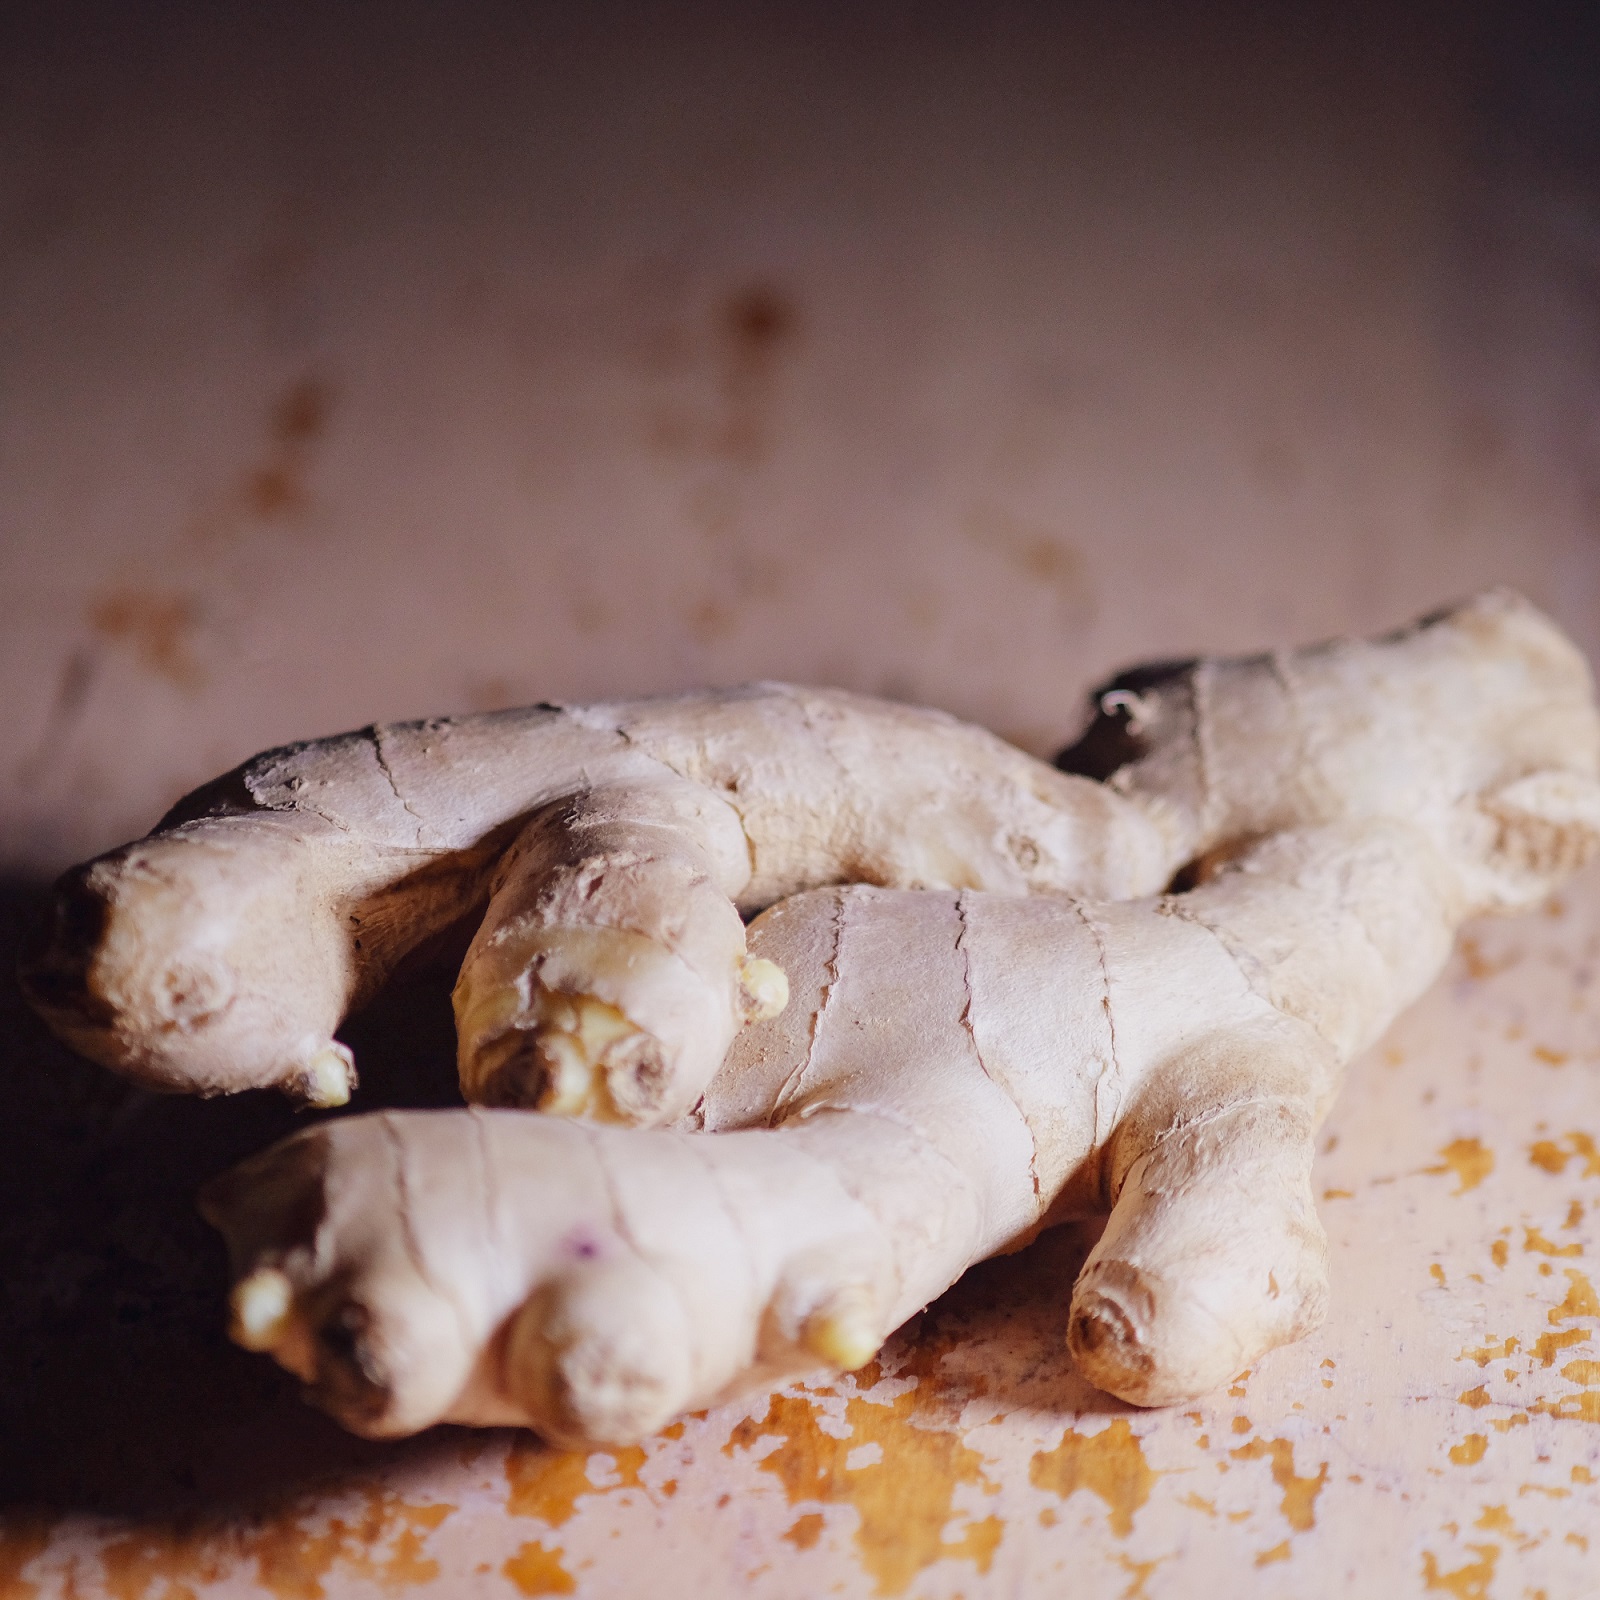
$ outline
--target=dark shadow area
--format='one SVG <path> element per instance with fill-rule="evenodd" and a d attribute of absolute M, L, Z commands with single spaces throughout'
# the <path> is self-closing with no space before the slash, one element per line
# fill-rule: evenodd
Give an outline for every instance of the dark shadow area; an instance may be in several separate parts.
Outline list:
<path fill-rule="evenodd" d="M 306 1118 L 273 1093 L 252 1093 L 210 1101 L 158 1096 L 124 1083 L 60 1045 L 24 1003 L 13 978 L 19 945 L 47 902 L 44 885 L 0 881 L 0 1337 L 0 1504 L 176 1518 L 234 1507 L 256 1511 L 371 1462 L 434 1445 L 379 1446 L 355 1439 L 299 1401 L 296 1382 L 270 1363 L 233 1348 L 223 1333 L 227 1264 L 221 1241 L 196 1215 L 193 1197 L 202 1181 L 305 1124 Z M 457 1104 L 448 984 L 432 980 L 388 994 L 346 1032 L 365 1076 L 349 1112 L 392 1106 Z"/>
<path fill-rule="evenodd" d="M 195 1213 L 193 1194 L 207 1178 L 304 1125 L 308 1115 L 264 1091 L 211 1100 L 157 1096 L 123 1082 L 61 1046 L 26 1005 L 13 978 L 18 949 L 48 903 L 45 885 L 0 881 L 0 1319 L 0 1514 L 88 1512 L 135 1519 L 180 1535 L 232 1518 L 265 1519 L 310 1492 L 335 1488 L 379 1467 L 460 1454 L 461 1431 L 441 1428 L 400 1444 L 376 1444 L 355 1438 L 300 1401 L 297 1382 L 267 1360 L 238 1351 L 224 1336 L 227 1260 L 220 1240 Z M 982 1264 L 892 1340 L 874 1369 L 920 1376 L 930 1419 L 985 1394 L 1056 1410 L 1124 1410 L 1073 1372 L 1064 1337 L 1069 1290 L 1096 1229 L 1060 1228 L 1021 1253 Z M 393 989 L 343 1031 L 363 1073 L 363 1086 L 343 1115 L 390 1106 L 459 1105 L 447 978 L 432 977 Z"/>

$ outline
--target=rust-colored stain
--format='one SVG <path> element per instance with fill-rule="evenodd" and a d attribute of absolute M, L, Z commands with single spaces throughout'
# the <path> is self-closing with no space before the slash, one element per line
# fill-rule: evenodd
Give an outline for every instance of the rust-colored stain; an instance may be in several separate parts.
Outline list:
<path fill-rule="evenodd" d="M 560 1549 L 547 1549 L 537 1540 L 524 1543 L 515 1554 L 504 1563 L 502 1571 L 523 1595 L 532 1597 L 555 1594 L 572 1594 L 575 1590 L 575 1579 L 563 1567 Z"/>
<path fill-rule="evenodd" d="M 1586 1276 L 1576 1268 L 1563 1268 L 1564 1273 L 1570 1281 L 1568 1291 L 1563 1301 L 1548 1312 L 1548 1320 L 1553 1324 L 1579 1317 L 1600 1317 L 1600 1300 Z"/>
<path fill-rule="evenodd" d="M 1099 1496 L 1108 1508 L 1108 1524 L 1115 1537 L 1124 1538 L 1132 1532 L 1134 1515 L 1146 1504 L 1158 1474 L 1148 1466 L 1141 1443 L 1125 1417 L 1117 1417 L 1104 1430 L 1085 1436 L 1070 1428 L 1054 1451 L 1035 1453 L 1030 1466 L 1030 1482 L 1036 1487 L 1052 1491 L 1065 1499 L 1081 1488 Z"/>
<path fill-rule="evenodd" d="M 1501 1341 L 1491 1341 L 1476 1349 L 1463 1349 L 1456 1359 L 1461 1360 L 1471 1360 L 1481 1368 L 1493 1360 L 1508 1358 L 1520 1348 L 1520 1340 L 1515 1337 L 1509 1337 Z"/>
<path fill-rule="evenodd" d="M 710 645 L 730 636 L 736 631 L 739 619 L 737 610 L 713 597 L 696 602 L 688 611 L 687 620 L 690 633 L 701 644 Z"/>
<path fill-rule="evenodd" d="M 1548 1239 L 1537 1227 L 1525 1226 L 1524 1251 L 1560 1257 L 1571 1257 L 1581 1255 L 1583 1251 L 1582 1245 L 1576 1242 L 1565 1245 L 1558 1245 Z"/>
<path fill-rule="evenodd" d="M 1292 1528 L 1299 1533 L 1308 1530 L 1315 1525 L 1315 1502 L 1327 1480 L 1329 1469 L 1327 1462 L 1322 1462 L 1315 1478 L 1295 1475 L 1292 1442 L 1282 1439 L 1266 1440 L 1256 1439 L 1230 1451 L 1230 1456 L 1236 1460 L 1270 1458 L 1273 1482 L 1284 1492 L 1280 1509 Z"/>
<path fill-rule="evenodd" d="M 279 397 L 270 412 L 270 429 L 272 437 L 278 444 L 288 447 L 302 446 L 316 441 L 324 431 L 332 408 L 332 391 L 326 383 L 309 375 L 299 380 Z"/>
<path fill-rule="evenodd" d="M 1259 1568 L 1278 1562 L 1289 1560 L 1291 1553 L 1289 1540 L 1285 1540 L 1256 1556 L 1254 1565 Z"/>
<path fill-rule="evenodd" d="M 1572 1131 L 1563 1136 L 1570 1149 L 1563 1149 L 1561 1141 L 1539 1140 L 1530 1147 L 1530 1163 L 1554 1174 L 1562 1174 L 1570 1160 L 1577 1159 L 1582 1163 L 1576 1175 L 1580 1177 L 1600 1176 L 1600 1149 L 1591 1135 L 1580 1131 Z"/>
<path fill-rule="evenodd" d="M 1491 1248 L 1491 1259 L 1496 1266 L 1502 1268 L 1506 1265 L 1509 1257 L 1509 1244 L 1504 1238 L 1493 1241 Z"/>
<path fill-rule="evenodd" d="M 512 1515 L 537 1517 L 553 1529 L 562 1526 L 574 1515 L 577 1500 L 583 1496 L 642 1486 L 638 1475 L 647 1458 L 643 1449 L 633 1445 L 597 1453 L 611 1460 L 620 1482 L 597 1488 L 587 1473 L 591 1453 L 559 1451 L 524 1435 L 517 1437 L 508 1451 L 504 1468 L 508 1487 L 506 1508 Z"/>
<path fill-rule="evenodd" d="M 791 296 L 772 283 L 752 282 L 729 292 L 714 309 L 706 337 L 682 326 L 664 325 L 646 343 L 651 347 L 647 364 L 660 376 L 686 378 L 697 388 L 709 382 L 717 399 L 709 404 L 682 392 L 673 405 L 656 408 L 648 429 L 651 449 L 666 456 L 710 456 L 737 470 L 750 470 L 761 464 L 771 450 L 776 382 L 781 359 L 797 344 L 802 325 L 799 311 Z"/>
<path fill-rule="evenodd" d="M 278 1600 L 322 1600 L 327 1593 L 323 1580 L 335 1572 L 372 1581 L 396 1591 L 425 1584 L 439 1576 L 438 1563 L 424 1553 L 423 1539 L 457 1509 L 446 1503 L 410 1505 L 391 1492 L 365 1490 L 365 1505 L 355 1518 L 330 1517 L 322 1528 L 313 1527 L 311 1513 L 290 1511 L 253 1526 L 138 1530 L 107 1542 L 100 1551 L 104 1587 L 114 1600 L 146 1600 L 154 1584 L 163 1584 L 162 1597 L 190 1594 L 195 1584 L 217 1583 L 253 1560 L 259 1584 Z"/>
<path fill-rule="evenodd" d="M 798 328 L 798 313 L 789 298 L 770 284 L 755 283 L 731 294 L 723 305 L 722 320 L 729 342 L 742 360 L 752 363 L 768 362 L 779 346 L 792 339 Z"/>
<path fill-rule="evenodd" d="M 191 651 L 192 637 L 202 618 L 198 598 L 187 592 L 122 587 L 99 596 L 89 607 L 88 620 L 95 632 L 108 641 L 126 646 L 144 668 L 180 688 L 193 691 L 203 685 L 203 674 Z"/>
<path fill-rule="evenodd" d="M 1565 1065 L 1571 1058 L 1569 1052 L 1542 1045 L 1534 1046 L 1532 1052 L 1535 1058 L 1548 1065 L 1555 1066 Z"/>
<path fill-rule="evenodd" d="M 1455 1194 L 1459 1195 L 1475 1187 L 1493 1171 L 1495 1158 L 1493 1152 L 1477 1138 L 1464 1138 L 1452 1141 L 1437 1152 L 1442 1159 L 1440 1163 L 1420 1170 L 1426 1174 L 1454 1174 L 1458 1183 Z"/>
<path fill-rule="evenodd" d="M 1432 1552 L 1424 1552 L 1423 1562 L 1424 1589 L 1452 1594 L 1458 1600 L 1489 1600 L 1500 1548 L 1492 1544 L 1469 1544 L 1467 1548 L 1477 1556 L 1477 1560 L 1450 1572 L 1442 1572 L 1437 1559 Z"/>
<path fill-rule="evenodd" d="M 241 488 L 245 507 L 257 517 L 266 520 L 298 515 L 310 502 L 302 481 L 305 454 L 324 432 L 332 407 L 333 396 L 328 384 L 308 375 L 295 383 L 274 402 L 269 414 L 269 434 L 273 446 L 266 460 L 245 473 Z"/>
<path fill-rule="evenodd" d="M 1448 1455 L 1453 1464 L 1460 1466 L 1471 1466 L 1482 1460 L 1487 1448 L 1487 1435 L 1474 1433 L 1466 1436 L 1461 1443 L 1450 1448 Z"/>
<path fill-rule="evenodd" d="M 302 511 L 307 503 L 307 496 L 297 476 L 285 465 L 275 463 L 250 470 L 243 479 L 243 495 L 250 510 L 258 517 L 268 519 L 291 515 Z"/>
<path fill-rule="evenodd" d="M 305 375 L 279 394 L 267 409 L 267 445 L 250 465 L 244 467 L 222 501 L 197 517 L 184 535 L 190 544 L 204 547 L 242 534 L 251 522 L 287 522 L 301 517 L 310 508 L 311 498 L 304 479 L 314 449 L 326 430 L 335 399 L 333 387 L 317 376 Z"/>
<path fill-rule="evenodd" d="M 1085 621 L 1095 606 L 1085 558 L 1074 546 L 1049 529 L 1024 522 L 1002 508 L 987 505 L 968 514 L 966 531 L 973 544 L 1000 557 L 1032 589 L 1052 590 L 1055 603 L 1065 620 Z"/>
<path fill-rule="evenodd" d="M 46 1516 L 12 1512 L 7 1514 L 0 1528 L 0 1595 L 6 1600 L 33 1600 L 40 1592 L 38 1584 L 21 1577 L 22 1570 L 41 1554 L 48 1544 L 52 1523 Z"/>
<path fill-rule="evenodd" d="M 821 1536 L 825 1520 L 821 1513 L 806 1513 L 799 1517 L 780 1537 L 793 1544 L 795 1548 L 802 1551 L 813 1547 Z"/>
<path fill-rule="evenodd" d="M 1478 1409 L 1492 1403 L 1486 1386 L 1480 1385 L 1461 1394 L 1458 1398 L 1458 1403 L 1474 1409 Z"/>
<path fill-rule="evenodd" d="M 1522 959 L 1520 953 L 1514 953 L 1498 961 L 1492 960 L 1485 955 L 1479 941 L 1470 935 L 1464 935 L 1459 942 L 1459 950 L 1469 978 L 1480 981 L 1490 978 L 1510 968 Z"/>
<path fill-rule="evenodd" d="M 959 1540 L 949 1541 L 944 1532 L 955 1513 L 952 1499 L 957 1485 L 970 1483 L 993 1489 L 983 1474 L 981 1457 L 952 1430 L 914 1425 L 913 1418 L 926 1409 L 919 1387 L 882 1402 L 854 1394 L 845 1401 L 846 1438 L 835 1437 L 818 1426 L 823 1411 L 808 1393 L 771 1395 L 765 1417 L 740 1421 L 723 1449 L 730 1457 L 776 1434 L 784 1443 L 760 1461 L 760 1469 L 779 1478 L 792 1506 L 806 1501 L 853 1506 L 860 1520 L 854 1540 L 879 1595 L 901 1594 L 921 1571 L 940 1558 L 971 1559 L 981 1574 L 987 1572 L 1004 1528 L 996 1517 L 970 1522 Z M 867 1444 L 880 1446 L 878 1460 L 851 1467 L 848 1458 Z"/>

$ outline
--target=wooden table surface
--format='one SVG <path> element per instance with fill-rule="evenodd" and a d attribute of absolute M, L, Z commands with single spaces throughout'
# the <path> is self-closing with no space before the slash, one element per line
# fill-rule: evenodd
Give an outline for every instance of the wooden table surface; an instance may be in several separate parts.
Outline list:
<path fill-rule="evenodd" d="M 1592 140 L 1582 26 L 1413 8 L 1080 5 L 900 11 L 463 4 L 451 7 L 60 7 L 7 17 L 0 114 L 0 699 L 9 722 L 0 782 L 1 971 L 54 870 L 145 829 L 178 794 L 264 745 L 382 718 L 782 675 L 942 704 L 1046 752 L 1072 732 L 1083 689 L 1129 659 L 1371 631 L 1491 582 L 1514 582 L 1600 652 Z M 853 1380 L 791 1388 L 686 1420 L 636 1450 L 566 1457 L 522 1435 L 442 1429 L 391 1447 L 357 1442 L 299 1403 L 291 1380 L 221 1337 L 222 1250 L 191 1209 L 198 1182 L 297 1125 L 276 1099 L 157 1100 L 74 1059 L 0 986 L 0 1596 L 173 1600 L 230 1595 L 939 1596 L 1394 1596 L 1574 1600 L 1600 1591 L 1600 880 L 1590 873 L 1542 915 L 1473 929 L 1439 984 L 1356 1069 L 1328 1125 L 1316 1178 L 1334 1255 L 1328 1325 L 1193 1409 L 1139 1413 L 1086 1388 L 1064 1352 L 1065 1305 L 1089 1235 L 1066 1229 L 972 1273 Z M 366 1081 L 356 1106 L 451 1103 L 449 1011 L 441 988 L 400 992 L 350 1028 Z"/>

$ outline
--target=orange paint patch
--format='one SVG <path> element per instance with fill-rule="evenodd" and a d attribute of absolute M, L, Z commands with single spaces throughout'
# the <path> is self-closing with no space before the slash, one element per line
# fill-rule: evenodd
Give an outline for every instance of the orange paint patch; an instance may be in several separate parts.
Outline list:
<path fill-rule="evenodd" d="M 1551 1241 L 1537 1228 L 1524 1226 L 1525 1237 L 1524 1250 L 1557 1257 L 1570 1257 L 1582 1255 L 1583 1250 L 1582 1244 L 1576 1242 L 1565 1245 L 1558 1245 Z"/>
<path fill-rule="evenodd" d="M 1562 1377 L 1575 1384 L 1582 1385 L 1600 1384 L 1600 1362 L 1589 1360 L 1580 1360 L 1566 1363 L 1561 1370 Z"/>
<path fill-rule="evenodd" d="M 1286 1539 L 1270 1549 L 1257 1555 L 1254 1563 L 1257 1568 L 1281 1561 L 1288 1561 L 1291 1555 L 1290 1542 Z"/>
<path fill-rule="evenodd" d="M 40 1592 L 39 1585 L 20 1576 L 24 1568 L 43 1553 L 49 1542 L 52 1520 L 36 1513 L 7 1513 L 0 1527 L 0 1595 L 9 1600 L 33 1600 Z"/>
<path fill-rule="evenodd" d="M 110 1540 L 99 1552 L 104 1587 L 113 1600 L 144 1600 L 155 1583 L 163 1583 L 168 1595 L 193 1596 L 195 1583 L 215 1583 L 225 1576 L 229 1565 L 226 1553 L 213 1548 L 203 1535 L 193 1539 L 161 1529 Z M 319 1579 L 332 1563 L 331 1556 L 322 1562 L 322 1541 L 309 1541 L 304 1551 L 315 1587 L 310 1593 L 319 1598 L 324 1592 Z"/>
<path fill-rule="evenodd" d="M 1470 1434 L 1458 1445 L 1451 1448 L 1448 1453 L 1452 1463 L 1461 1466 L 1474 1465 L 1482 1459 L 1486 1451 L 1488 1441 L 1485 1434 Z"/>
<path fill-rule="evenodd" d="M 1165 1557 L 1145 1562 L 1134 1561 L 1122 1552 L 1116 1552 L 1116 1559 L 1123 1569 L 1133 1580 L 1123 1591 L 1118 1600 L 1145 1600 L 1148 1579 L 1162 1563 Z"/>
<path fill-rule="evenodd" d="M 1447 1282 L 1445 1271 L 1440 1263 L 1430 1263 L 1430 1275 L 1440 1287 L 1447 1287 Z"/>
<path fill-rule="evenodd" d="M 971 1559 L 981 1575 L 989 1571 L 995 1553 L 1003 1536 L 1005 1524 L 998 1516 L 992 1515 L 969 1523 L 958 1540 L 945 1539 L 942 1553 L 946 1558 Z"/>
<path fill-rule="evenodd" d="M 1055 1492 L 1065 1499 L 1081 1488 L 1098 1496 L 1108 1508 L 1108 1524 L 1115 1537 L 1126 1537 L 1132 1532 L 1134 1515 L 1148 1500 L 1157 1475 L 1147 1464 L 1141 1443 L 1125 1418 L 1118 1417 L 1098 1433 L 1086 1436 L 1069 1428 L 1056 1450 L 1036 1453 L 1030 1465 L 1030 1482 L 1037 1487 Z"/>
<path fill-rule="evenodd" d="M 521 1546 L 517 1553 L 503 1564 L 502 1570 L 523 1596 L 537 1596 L 574 1593 L 576 1586 L 574 1578 L 563 1566 L 559 1549 L 549 1550 L 537 1541 L 529 1541 Z"/>
<path fill-rule="evenodd" d="M 1503 1239 L 1496 1239 L 1491 1246 L 1491 1259 L 1496 1266 L 1502 1268 L 1507 1264 L 1509 1253 L 1509 1247 L 1507 1241 Z"/>
<path fill-rule="evenodd" d="M 1591 1135 L 1576 1130 L 1565 1134 L 1564 1139 L 1571 1149 L 1564 1149 L 1560 1141 L 1541 1140 L 1530 1146 L 1530 1163 L 1554 1174 L 1563 1173 L 1569 1161 L 1576 1159 L 1582 1163 L 1577 1173 L 1579 1177 L 1600 1176 L 1600 1149 Z"/>
<path fill-rule="evenodd" d="M 1459 1184 L 1454 1193 L 1459 1195 L 1477 1186 L 1493 1171 L 1495 1159 L 1492 1151 L 1476 1138 L 1455 1140 L 1440 1149 L 1438 1153 L 1442 1159 L 1439 1164 L 1421 1169 L 1424 1174 L 1453 1174 Z"/>
<path fill-rule="evenodd" d="M 1459 945 L 1460 954 L 1469 978 L 1480 981 L 1491 977 L 1515 964 L 1521 958 L 1516 955 L 1497 961 L 1492 961 L 1484 955 L 1479 941 L 1468 934 L 1461 938 Z"/>
<path fill-rule="evenodd" d="M 1571 1058 L 1568 1052 L 1541 1045 L 1533 1047 L 1532 1053 L 1535 1058 L 1548 1065 L 1559 1066 L 1566 1064 Z"/>
<path fill-rule="evenodd" d="M 1432 1552 L 1425 1552 L 1423 1559 L 1424 1586 L 1428 1590 L 1448 1593 L 1460 1600 L 1490 1600 L 1490 1586 L 1493 1582 L 1500 1547 L 1490 1544 L 1474 1544 L 1467 1547 L 1477 1555 L 1478 1560 L 1447 1573 L 1440 1570 L 1439 1564 Z"/>
<path fill-rule="evenodd" d="M 449 1504 L 408 1505 L 392 1493 L 368 1490 L 363 1510 L 352 1520 L 331 1516 L 320 1529 L 311 1525 L 311 1514 L 290 1512 L 248 1528 L 210 1526 L 187 1530 L 143 1529 L 110 1541 L 100 1550 L 104 1587 L 117 1600 L 143 1600 L 158 1581 L 171 1596 L 242 1574 L 242 1568 L 254 1561 L 258 1583 L 279 1600 L 322 1600 L 327 1592 L 323 1580 L 335 1573 L 397 1589 L 432 1582 L 439 1574 L 439 1565 L 423 1551 L 423 1539 L 457 1509 Z"/>
<path fill-rule="evenodd" d="M 1600 1424 L 1600 1389 L 1586 1389 L 1576 1394 L 1536 1401 L 1530 1407 L 1531 1412 L 1547 1415 L 1556 1420 L 1573 1420 Z"/>
<path fill-rule="evenodd" d="M 1484 1506 L 1478 1519 L 1472 1525 L 1485 1531 L 1500 1533 L 1514 1539 L 1521 1539 L 1523 1536 L 1517 1529 L 1507 1507 L 1503 1505 Z"/>
<path fill-rule="evenodd" d="M 845 1406 L 849 1436 L 839 1439 L 819 1428 L 820 1410 L 808 1395 L 772 1394 L 765 1418 L 739 1422 L 723 1449 L 730 1456 L 776 1434 L 784 1443 L 759 1463 L 760 1469 L 780 1479 L 791 1505 L 807 1501 L 854 1506 L 860 1520 L 854 1540 L 879 1595 L 901 1594 L 924 1568 L 943 1558 L 971 1559 L 982 1574 L 987 1571 L 1004 1528 L 995 1517 L 970 1524 L 959 1541 L 946 1540 L 945 1529 L 954 1516 L 953 1497 L 958 1484 L 990 1486 L 982 1473 L 982 1459 L 952 1431 L 914 1425 L 922 1400 L 914 1388 L 884 1403 L 852 1395 Z M 876 1443 L 882 1452 L 877 1459 L 852 1468 L 848 1459 L 864 1445 Z"/>
<path fill-rule="evenodd" d="M 1582 1316 L 1600 1318 L 1600 1300 L 1586 1276 L 1576 1268 L 1564 1268 L 1564 1272 L 1570 1281 L 1567 1294 L 1562 1302 L 1548 1312 L 1548 1319 L 1552 1324 Z"/>
<path fill-rule="evenodd" d="M 1547 1333 L 1540 1335 L 1531 1348 L 1530 1355 L 1538 1359 L 1544 1368 L 1552 1367 L 1559 1351 L 1574 1345 L 1588 1342 L 1591 1336 L 1586 1329 L 1570 1329 L 1559 1333 Z"/>
<path fill-rule="evenodd" d="M 1458 1403 L 1475 1409 L 1484 1407 L 1492 1402 L 1485 1386 L 1480 1385 L 1461 1394 L 1458 1398 Z"/>
<path fill-rule="evenodd" d="M 807 1513 L 798 1518 L 780 1537 L 791 1543 L 799 1550 L 809 1549 L 815 1545 L 820 1537 L 824 1527 L 824 1517 L 819 1513 Z"/>
<path fill-rule="evenodd" d="M 1461 1360 L 1472 1360 L 1480 1368 L 1497 1359 L 1508 1358 L 1518 1350 L 1520 1342 L 1516 1337 L 1510 1337 L 1502 1341 L 1493 1341 L 1477 1349 L 1464 1349 L 1456 1359 Z"/>
<path fill-rule="evenodd" d="M 1315 1477 L 1296 1476 L 1294 1469 L 1293 1445 L 1285 1439 L 1267 1440 L 1256 1439 L 1229 1452 L 1234 1460 L 1270 1459 L 1273 1482 L 1284 1491 L 1280 1509 L 1292 1528 L 1298 1532 L 1309 1530 L 1315 1525 L 1314 1503 L 1328 1479 L 1328 1462 L 1322 1462 Z"/>
<path fill-rule="evenodd" d="M 620 1482 L 601 1488 L 592 1483 L 588 1473 L 589 1453 L 559 1451 L 534 1440 L 518 1436 L 509 1449 L 504 1468 L 508 1486 L 506 1508 L 512 1515 L 536 1517 L 552 1528 L 563 1526 L 574 1514 L 577 1500 L 583 1496 L 640 1487 L 639 1472 L 647 1457 L 637 1445 L 599 1453 L 612 1461 Z"/>
<path fill-rule="evenodd" d="M 406 1505 L 395 1495 L 374 1492 L 360 1520 L 350 1524 L 332 1518 L 325 1533 L 309 1537 L 292 1521 L 265 1530 L 246 1542 L 256 1558 L 262 1584 L 281 1600 L 321 1600 L 324 1590 L 320 1580 L 336 1564 L 352 1576 L 372 1577 L 386 1587 L 399 1588 L 427 1583 L 439 1575 L 438 1563 L 423 1554 L 422 1537 L 437 1528 L 456 1508 L 450 1504 Z M 375 1561 L 372 1552 L 388 1544 L 388 1553 Z"/>

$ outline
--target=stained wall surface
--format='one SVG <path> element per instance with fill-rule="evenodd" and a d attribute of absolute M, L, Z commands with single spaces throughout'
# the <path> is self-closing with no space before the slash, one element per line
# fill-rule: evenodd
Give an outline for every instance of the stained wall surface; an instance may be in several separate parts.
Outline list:
<path fill-rule="evenodd" d="M 1596 408 L 1600 129 L 1585 12 L 1208 6 L 777 7 L 495 6 L 6 8 L 0 63 L 0 894 L 10 939 L 54 869 L 145 829 L 180 793 L 265 745 L 380 719 L 784 676 L 940 704 L 1045 753 L 1072 734 L 1086 687 L 1129 660 L 1373 630 L 1492 582 L 1516 584 L 1600 655 Z M 0 1222 L 7 1354 L 0 1378 L 1 1595 L 231 1594 L 1002 1594 L 1579 1596 L 1600 1587 L 1599 1131 L 1600 880 L 1589 876 L 1544 917 L 1476 930 L 1437 989 L 1357 1071 L 1329 1127 L 1317 1185 L 1336 1252 L 1330 1325 L 1190 1413 L 1134 1413 L 1087 1389 L 1063 1352 L 1064 1304 L 1087 1237 L 1065 1232 L 971 1275 L 859 1377 L 693 1418 L 637 1451 L 572 1459 L 508 1434 L 439 1431 L 404 1447 L 360 1446 L 298 1406 L 292 1384 L 220 1339 L 221 1254 L 188 1208 L 197 1181 L 293 1125 L 275 1102 L 162 1102 L 121 1088 L 51 1044 L 8 988 L 0 1000 Z M 447 1011 L 426 991 L 362 1025 L 370 1104 L 448 1101 Z"/>

